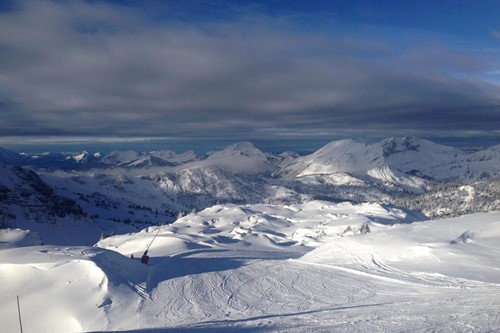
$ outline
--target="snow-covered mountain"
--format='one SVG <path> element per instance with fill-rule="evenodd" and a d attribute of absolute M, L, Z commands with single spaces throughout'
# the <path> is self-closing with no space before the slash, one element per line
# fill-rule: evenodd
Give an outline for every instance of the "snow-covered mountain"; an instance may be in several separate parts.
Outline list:
<path fill-rule="evenodd" d="M 8 166 L 0 163 L 0 226 L 9 226 L 11 221 L 20 220 L 27 220 L 31 219 L 45 222 L 52 221 L 57 217 L 62 218 L 69 215 L 75 218 L 83 216 L 84 212 L 74 201 L 56 194 L 53 189 L 48 185 L 33 171 L 16 166 Z"/>
<path fill-rule="evenodd" d="M 27 332 L 71 332 L 256 331 L 268 332 L 365 331 L 493 331 L 499 327 L 500 212 L 499 145 L 472 153 L 414 138 L 390 138 L 370 145 L 348 140 L 334 141 L 310 155 L 264 153 L 246 141 L 198 158 L 193 152 L 179 154 L 166 150 L 151 152 L 115 152 L 104 156 L 90 152 L 70 153 L 22 154 L 0 151 L 0 196 L 0 315 L 3 331 L 17 331 L 18 323 L 16 298 L 20 296 L 24 327 Z M 464 216 L 448 219 L 429 221 L 428 216 Z M 139 258 L 148 250 L 149 265 L 141 264 Z"/>
<path fill-rule="evenodd" d="M 500 179 L 500 145 L 496 145 L 473 153 L 467 156 L 467 163 L 469 167 L 467 177 L 468 175 L 468 180 L 477 180 Z"/>
<path fill-rule="evenodd" d="M 310 155 L 301 157 L 294 153 L 272 154 L 264 153 L 248 142 L 241 142 L 199 158 L 191 151 L 180 154 L 167 150 L 144 153 L 131 151 L 115 152 L 102 156 L 96 153 L 60 153 L 28 154 L 5 153 L 5 160 L 30 166 L 57 195 L 74 201 L 95 224 L 117 222 L 136 228 L 172 221 L 178 214 L 206 208 L 218 203 L 259 203 L 290 204 L 317 200 L 396 203 L 435 216 L 447 216 L 494 209 L 498 194 L 498 188 L 500 145 L 473 153 L 469 153 L 416 138 L 388 138 L 375 144 L 364 144 L 349 140 L 334 141 Z M 463 185 L 471 186 L 473 191 L 460 190 Z M 5 213 L 19 219 L 23 214 Z M 460 201 L 465 204 L 453 204 Z"/>
<path fill-rule="evenodd" d="M 79 170 L 101 169 L 109 167 L 136 168 L 134 169 L 179 166 L 183 168 L 200 168 L 217 167 L 233 173 L 271 174 L 288 179 L 294 179 L 325 174 L 334 183 L 342 184 L 355 183 L 361 181 L 372 181 L 415 189 L 422 188 L 422 182 L 414 178 L 437 181 L 451 181 L 468 183 L 483 179 L 496 179 L 500 177 L 500 145 L 495 146 L 471 153 L 467 153 L 457 148 L 437 144 L 430 141 L 413 137 L 394 138 L 392 137 L 373 144 L 359 143 L 349 139 L 331 142 L 310 155 L 301 157 L 294 153 L 266 154 L 249 142 L 239 142 L 220 151 L 211 152 L 204 157 L 198 157 L 192 150 L 181 154 L 168 150 L 146 152 L 124 151 L 116 151 L 104 156 L 98 153 L 81 152 L 77 153 L 64 153 L 54 152 L 38 154 L 16 153 L 0 147 L 0 162 L 5 164 L 31 166 L 50 169 Z"/>
<path fill-rule="evenodd" d="M 197 158 L 196 154 L 192 151 L 190 151 L 180 154 L 174 152 L 169 150 L 163 150 L 161 151 L 154 151 L 146 153 L 140 153 L 132 151 L 115 151 L 103 157 L 102 161 L 107 164 L 114 166 L 129 168 L 144 168 L 168 166 L 172 166 L 181 164 L 196 160 Z"/>
<path fill-rule="evenodd" d="M 258 149 L 250 142 L 240 142 L 229 146 L 223 150 L 209 153 L 206 159 L 195 164 L 188 166 L 191 168 L 199 168 L 216 167 L 233 173 L 256 174 L 269 174 L 276 168 L 268 157 L 268 156 Z"/>
<path fill-rule="evenodd" d="M 298 158 L 282 168 L 277 175 L 281 175 L 293 178 L 319 174 L 348 173 L 355 175 L 365 175 L 370 170 L 384 167 L 384 161 L 381 150 L 366 144 L 356 142 L 350 139 L 345 140 L 335 141 L 328 144 L 312 154 Z"/>
<path fill-rule="evenodd" d="M 294 159 L 285 164 L 274 175 L 290 178 L 298 178 L 321 175 L 326 175 L 336 184 L 355 184 L 361 181 L 370 179 L 412 190 L 423 190 L 425 186 L 424 180 L 443 181 L 452 181 L 464 183 L 468 183 L 481 179 L 498 179 L 500 175 L 500 147 L 496 146 L 468 154 L 456 148 L 440 145 L 427 140 L 410 137 L 390 138 L 374 144 L 368 145 L 350 140 L 342 140 L 332 142 L 310 155 Z"/>
<path fill-rule="evenodd" d="M 16 165 L 20 163 L 22 159 L 22 157 L 19 153 L 0 147 L 0 163 L 2 163 L 10 165 Z"/>
<path fill-rule="evenodd" d="M 464 183 L 469 183 L 481 179 L 498 179 L 500 176 L 500 145 L 495 146 L 468 154 L 456 148 L 440 145 L 427 140 L 410 137 L 404 137 L 402 138 L 391 138 L 384 140 L 380 143 L 383 148 L 385 159 L 390 166 L 405 173 L 429 179 L 440 181 L 452 181 Z"/>
<path fill-rule="evenodd" d="M 413 176 L 404 174 L 392 168 L 385 159 L 383 147 L 378 144 L 368 145 L 348 139 L 346 140 L 335 141 L 328 144 L 314 153 L 306 156 L 297 158 L 284 165 L 274 175 L 293 179 L 308 178 L 317 178 L 318 175 L 325 178 L 331 183 L 337 185 L 359 185 L 365 182 L 376 182 L 391 186 L 398 186 L 404 189 L 418 192 L 422 191 L 424 184 L 421 180 Z"/>
<path fill-rule="evenodd" d="M 402 138 L 390 138 L 382 141 L 378 144 L 382 147 L 385 160 L 392 167 L 405 173 L 421 177 L 439 180 L 456 179 L 460 177 L 464 172 L 464 167 L 463 163 L 466 158 L 466 154 L 459 149 L 436 144 L 430 141 L 411 137 L 404 137 Z"/>

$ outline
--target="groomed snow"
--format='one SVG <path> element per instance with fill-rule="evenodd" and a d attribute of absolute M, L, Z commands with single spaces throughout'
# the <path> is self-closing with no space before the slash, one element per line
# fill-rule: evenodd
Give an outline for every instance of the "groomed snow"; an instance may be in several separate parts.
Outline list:
<path fill-rule="evenodd" d="M 496 331 L 500 326 L 500 213 L 481 213 L 458 218 L 428 221 L 420 214 L 395 207 L 368 203 L 359 205 L 314 201 L 310 203 L 286 206 L 262 205 L 219 205 L 185 216 L 169 226 L 152 227 L 137 233 L 106 238 L 93 247 L 32 246 L 0 250 L 0 283 L 2 330 L 10 332 L 18 331 L 16 295 L 20 296 L 25 332 L 239 332 L 461 332 Z M 150 265 L 140 264 L 138 259 L 157 232 L 158 236 L 150 249 Z"/>

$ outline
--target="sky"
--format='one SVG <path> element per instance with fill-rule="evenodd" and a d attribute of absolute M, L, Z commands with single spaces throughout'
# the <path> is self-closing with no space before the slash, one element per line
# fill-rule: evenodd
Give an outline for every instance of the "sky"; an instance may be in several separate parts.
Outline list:
<path fill-rule="evenodd" d="M 500 144 L 500 0 L 340 1 L 215 1 L 211 0 L 155 1 L 51 1 L 47 0 L 25 1 L 1 0 L 0 5 L 0 146 L 62 142 L 137 142 L 141 140 L 209 140 L 285 142 L 325 142 L 341 138 L 354 138 L 365 142 L 393 136 L 412 135 L 461 146 Z"/>

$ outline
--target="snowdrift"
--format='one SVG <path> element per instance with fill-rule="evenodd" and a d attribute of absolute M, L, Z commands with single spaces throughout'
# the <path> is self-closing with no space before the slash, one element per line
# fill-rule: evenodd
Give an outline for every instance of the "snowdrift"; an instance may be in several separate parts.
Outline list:
<path fill-rule="evenodd" d="M 451 219 L 428 221 L 421 214 L 391 206 L 367 203 L 360 205 L 315 201 L 296 205 L 217 205 L 179 219 L 171 225 L 144 229 L 140 232 L 114 236 L 101 240 L 96 247 L 28 246 L 22 247 L 4 246 L 0 253 L 0 284 L 2 328 L 9 332 L 18 330 L 16 296 L 20 296 L 25 331 L 63 332 L 150 331 L 287 331 L 299 332 L 322 331 L 403 331 L 438 330 L 459 332 L 495 330 L 500 324 L 498 314 L 500 290 L 500 213 L 482 213 Z M 14 230 L 2 238 L 3 242 L 21 246 L 24 231 Z M 140 264 L 139 258 L 158 232 L 158 237 L 149 249 L 150 265 Z"/>

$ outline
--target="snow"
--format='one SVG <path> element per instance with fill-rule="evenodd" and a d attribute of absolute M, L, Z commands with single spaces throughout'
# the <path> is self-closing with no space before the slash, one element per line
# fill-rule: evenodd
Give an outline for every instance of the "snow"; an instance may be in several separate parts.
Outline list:
<path fill-rule="evenodd" d="M 218 205 L 182 217 L 173 224 L 148 228 L 139 232 L 114 236 L 101 240 L 95 247 L 45 246 L 4 247 L 0 251 L 1 301 L 2 330 L 13 332 L 18 330 L 16 295 L 20 297 L 25 332 L 151 332 L 224 331 L 305 332 L 445 331 L 450 332 L 495 331 L 500 325 L 500 212 L 481 213 L 449 219 L 427 220 L 421 214 L 393 206 L 374 203 L 355 204 L 313 201 L 308 203 L 288 205 Z M 20 230 L 11 230 L 0 237 L 2 244 L 18 243 L 30 233 Z M 140 264 L 139 258 L 157 233 L 158 237 L 149 249 L 150 265 Z M 370 233 L 360 233 L 363 225 L 369 226 Z"/>
<path fill-rule="evenodd" d="M 365 173 L 371 169 L 382 167 L 384 163 L 381 150 L 370 149 L 373 147 L 348 139 L 332 142 L 310 155 L 298 159 L 298 165 L 292 165 L 288 167 L 287 173 L 296 173 L 297 178 L 298 177 L 316 174 L 324 174 L 342 172 L 349 172 L 353 174 Z"/>
<path fill-rule="evenodd" d="M 186 152 L 179 154 L 176 153 L 168 150 L 163 150 L 165 151 L 154 151 L 150 153 L 151 155 L 152 156 L 160 158 L 169 162 L 177 164 L 181 164 L 196 160 L 198 158 L 194 151 L 190 150 Z"/>
<path fill-rule="evenodd" d="M 140 156 L 140 154 L 134 151 L 117 151 L 107 154 L 109 155 L 104 156 L 102 160 L 107 163 L 114 164 L 118 164 L 132 161 L 136 159 Z"/>
<path fill-rule="evenodd" d="M 38 155 L 39 165 L 57 165 L 62 157 L 80 165 L 82 169 L 41 170 L 44 180 L 60 194 L 77 201 L 86 214 L 51 217 L 43 214 L 43 196 L 32 189 L 23 177 L 31 176 L 36 185 L 52 196 L 51 188 L 27 171 L 0 164 L 0 183 L 2 192 L 10 201 L 0 203 L 15 219 L 14 228 L 0 230 L 0 314 L 3 332 L 18 332 L 16 296 L 20 297 L 25 332 L 231 332 L 245 331 L 284 332 L 407 332 L 441 331 L 450 332 L 495 331 L 500 327 L 500 212 L 480 213 L 447 219 L 429 220 L 421 213 L 388 204 L 392 189 L 416 192 L 426 190 L 434 180 L 450 180 L 460 182 L 452 189 L 460 193 L 439 209 L 452 210 L 457 201 L 472 205 L 483 192 L 474 181 L 495 179 L 499 177 L 500 145 L 470 153 L 405 136 L 367 145 L 350 140 L 334 141 L 311 155 L 301 157 L 293 153 L 265 154 L 248 142 L 241 142 L 199 159 L 192 151 L 180 154 L 167 150 L 145 153 L 115 152 L 104 157 L 90 153 Z M 151 243 L 149 265 L 140 264 L 140 258 Z M 144 224 L 112 222 L 132 218 L 150 220 Z M 178 211 L 190 212 L 193 207 L 197 209 L 169 224 Z M 495 197 L 486 197 L 490 209 L 495 209 Z M 337 195 L 350 198 L 357 203 L 339 201 Z M 333 199 L 337 202 L 312 200 L 319 197 Z M 445 186 L 431 201 L 448 191 Z"/>
<path fill-rule="evenodd" d="M 223 150 L 211 153 L 205 160 L 197 162 L 193 167 L 218 167 L 228 171 L 235 172 L 255 174 L 262 173 L 271 173 L 274 168 L 264 153 L 258 149 L 257 149 L 251 142 L 240 142 L 229 146 Z"/>
<path fill-rule="evenodd" d="M 397 187 L 410 192 L 423 193 L 427 187 L 426 180 L 453 181 L 466 184 L 483 179 L 498 179 L 500 175 L 500 144 L 477 152 L 467 154 L 459 149 L 437 144 L 430 141 L 413 137 L 402 138 L 390 138 L 370 145 L 356 142 L 350 139 L 331 142 L 312 154 L 298 158 L 284 160 L 274 175 L 290 179 L 315 178 L 320 177 L 328 180 L 329 184 L 358 186 L 362 183 L 381 183 L 385 186 L 392 187 Z"/>
<path fill-rule="evenodd" d="M 500 145 L 487 148 L 473 153 L 467 154 L 459 149 L 437 144 L 427 140 L 410 137 L 405 137 L 401 138 L 389 138 L 379 143 L 383 148 L 387 163 L 392 167 L 406 173 L 413 173 L 438 180 L 451 180 L 465 183 L 477 180 L 487 175 L 487 178 L 498 178 L 500 172 L 498 166 L 500 163 Z"/>
<path fill-rule="evenodd" d="M 297 158 L 283 165 L 281 169 L 274 174 L 290 178 L 299 178 L 315 176 L 320 176 L 328 179 L 330 184 L 341 185 L 349 185 L 356 186 L 368 181 L 400 186 L 404 189 L 415 192 L 421 192 L 425 184 L 422 180 L 405 174 L 396 169 L 392 169 L 386 160 L 383 146 L 379 144 L 368 145 L 349 139 L 331 142 L 314 153 L 306 156 Z"/>
<path fill-rule="evenodd" d="M 417 171 L 421 174 L 436 179 L 450 179 L 460 177 L 463 172 L 465 167 L 461 164 L 454 168 L 450 168 L 450 164 L 464 161 L 467 155 L 456 148 L 440 145 L 427 140 L 410 137 L 404 137 L 402 138 L 391 138 L 384 140 L 380 143 L 383 149 L 388 164 L 403 172 L 408 172 Z"/>

